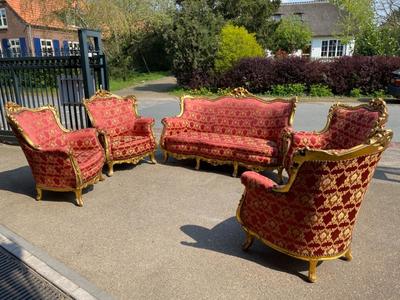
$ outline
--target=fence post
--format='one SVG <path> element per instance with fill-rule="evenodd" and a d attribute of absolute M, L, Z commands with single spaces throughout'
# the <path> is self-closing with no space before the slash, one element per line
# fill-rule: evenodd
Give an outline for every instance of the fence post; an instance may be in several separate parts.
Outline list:
<path fill-rule="evenodd" d="M 18 75 L 17 77 L 15 70 L 12 70 L 13 84 L 14 92 L 15 96 L 15 100 L 17 104 L 21 105 L 22 104 L 21 101 L 20 87 Z"/>
<path fill-rule="evenodd" d="M 84 29 L 79 29 L 78 31 L 80 47 L 80 54 L 82 73 L 84 84 L 84 88 L 85 98 L 89 99 L 95 92 L 95 88 L 92 80 L 91 79 L 91 73 L 89 59 L 89 48 L 87 39 L 88 37 L 88 31 Z"/>

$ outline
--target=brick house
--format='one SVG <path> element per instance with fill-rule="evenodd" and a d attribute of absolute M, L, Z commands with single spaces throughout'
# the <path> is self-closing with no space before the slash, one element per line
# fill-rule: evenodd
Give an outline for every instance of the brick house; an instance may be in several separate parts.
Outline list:
<path fill-rule="evenodd" d="M 53 14 L 63 10 L 62 1 L 52 0 L 0 0 L 0 25 L 1 57 L 35 56 L 66 55 L 75 54 L 79 46 L 77 28 L 74 26 L 67 26 L 56 18 L 50 16 Z"/>

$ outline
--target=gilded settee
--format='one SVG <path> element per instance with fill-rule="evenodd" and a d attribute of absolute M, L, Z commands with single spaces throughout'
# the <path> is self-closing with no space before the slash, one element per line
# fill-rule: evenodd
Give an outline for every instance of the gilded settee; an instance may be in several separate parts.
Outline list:
<path fill-rule="evenodd" d="M 107 91 L 100 90 L 88 100 L 84 100 L 84 104 L 92 125 L 98 130 L 102 142 L 105 149 L 107 163 L 109 168 L 108 175 L 113 176 L 113 165 L 118 164 L 127 163 L 136 164 L 143 159 L 148 156 L 154 164 L 156 163 L 155 156 L 156 144 L 152 128 L 154 124 L 154 119 L 141 117 L 138 114 L 136 100 L 134 96 L 121 97 L 113 94 Z"/>
<path fill-rule="evenodd" d="M 71 191 L 75 192 L 78 207 L 83 205 L 82 194 L 82 190 L 86 187 L 94 184 L 103 179 L 102 174 L 102 170 L 105 160 L 104 152 L 98 138 L 98 133 L 92 128 L 73 131 L 66 130 L 61 124 L 57 112 L 53 106 L 45 106 L 33 109 L 22 107 L 14 103 L 9 102 L 6 106 L 7 119 L 26 157 L 30 167 L 36 184 L 37 200 L 42 200 L 42 190 L 59 191 Z"/>
<path fill-rule="evenodd" d="M 351 106 L 339 103 L 332 105 L 329 111 L 325 128 L 318 132 L 294 131 L 288 128 L 284 134 L 284 140 L 283 144 L 286 149 L 284 157 L 284 165 L 287 172 L 290 173 L 293 154 L 299 149 L 303 148 L 329 150 L 332 149 L 348 149 L 363 143 L 371 137 L 378 130 L 384 128 L 388 118 L 386 103 L 381 99 L 372 99 L 369 103 L 356 106 Z"/>
<path fill-rule="evenodd" d="M 286 185 L 278 185 L 271 180 L 254 172 L 245 172 L 240 179 L 245 186 L 245 190 L 237 211 L 237 219 L 246 233 L 246 240 L 242 248 L 247 251 L 255 237 L 272 248 L 296 258 L 310 262 L 308 279 L 312 282 L 316 281 L 316 267 L 318 262 L 343 257 L 349 260 L 352 258 L 351 251 L 352 234 L 358 212 L 366 191 L 382 153 L 390 143 L 392 136 L 391 130 L 377 130 L 365 143 L 349 149 L 339 150 L 321 150 L 305 149 L 299 150 L 294 154 L 290 179 Z"/>
<path fill-rule="evenodd" d="M 234 168 L 233 176 L 237 176 L 238 168 L 240 166 L 257 171 L 277 169 L 281 171 L 283 158 L 282 151 L 282 132 L 290 127 L 293 121 L 297 99 L 286 100 L 280 99 L 269 101 L 258 98 L 242 90 L 237 89 L 235 93 L 215 99 L 211 99 L 200 97 L 183 96 L 180 101 L 181 111 L 177 117 L 169 117 L 162 120 L 164 126 L 160 141 L 160 145 L 164 153 L 165 161 L 170 156 L 179 159 L 196 159 L 196 169 L 199 169 L 201 160 L 214 165 L 232 164 Z"/>

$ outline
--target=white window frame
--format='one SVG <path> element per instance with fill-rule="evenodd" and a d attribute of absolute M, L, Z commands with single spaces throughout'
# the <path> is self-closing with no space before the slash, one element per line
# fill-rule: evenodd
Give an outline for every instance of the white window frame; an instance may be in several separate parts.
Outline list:
<path fill-rule="evenodd" d="M 3 29 L 8 28 L 8 23 L 7 19 L 6 10 L 5 8 L 0 8 L 0 29 Z"/>
<path fill-rule="evenodd" d="M 20 41 L 17 37 L 17 39 L 9 39 L 9 46 L 10 44 L 9 50 L 11 53 L 13 57 L 17 57 L 21 56 L 21 48 Z"/>
<path fill-rule="evenodd" d="M 50 56 L 54 55 L 53 51 L 54 53 L 53 41 L 49 39 L 40 39 L 41 48 L 42 56 Z M 49 51 L 50 50 L 52 51 Z"/>
<path fill-rule="evenodd" d="M 68 45 L 69 55 L 71 55 L 75 54 L 78 49 L 79 51 L 79 42 L 69 41 L 68 40 Z"/>
<path fill-rule="evenodd" d="M 276 14 L 272 15 L 272 17 L 273 21 L 278 22 L 282 19 L 282 14 Z"/>
<path fill-rule="evenodd" d="M 340 40 L 334 39 L 331 39 L 327 40 L 322 40 L 321 43 L 321 54 L 320 52 L 321 57 L 328 58 L 342 57 L 346 54 L 346 50 L 345 45 L 342 44 Z"/>

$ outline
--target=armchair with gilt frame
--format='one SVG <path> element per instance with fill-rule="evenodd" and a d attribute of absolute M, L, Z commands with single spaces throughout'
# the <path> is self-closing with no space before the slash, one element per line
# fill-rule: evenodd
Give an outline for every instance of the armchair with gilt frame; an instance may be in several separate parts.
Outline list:
<path fill-rule="evenodd" d="M 330 260 L 342 257 L 352 260 L 351 248 L 352 234 L 359 209 L 382 153 L 389 146 L 393 133 L 389 130 L 380 129 L 364 144 L 338 151 L 334 150 L 319 150 L 305 149 L 299 150 L 294 154 L 289 181 L 286 185 L 279 185 L 267 178 L 254 172 L 245 172 L 240 179 L 245 186 L 245 190 L 237 211 L 237 218 L 246 234 L 246 240 L 243 246 L 243 250 L 248 250 L 255 237 L 272 248 L 293 257 L 310 262 L 308 278 L 311 282 L 316 282 L 316 266 L 319 261 Z"/>
<path fill-rule="evenodd" d="M 108 175 L 113 176 L 113 166 L 116 164 L 128 163 L 133 164 L 137 164 L 143 159 L 148 156 L 153 163 L 156 163 L 155 156 L 156 144 L 153 132 L 154 119 L 139 116 L 137 109 L 137 101 L 135 96 L 131 96 L 121 97 L 104 90 L 99 90 L 90 99 L 84 100 L 84 105 L 90 119 L 92 126 L 98 130 L 102 142 L 105 149 L 107 163 L 109 168 Z"/>
<path fill-rule="evenodd" d="M 63 127 L 58 116 L 56 109 L 50 105 L 37 108 L 27 108 L 11 102 L 8 102 L 6 106 L 7 120 L 11 127 L 26 157 L 30 167 L 36 184 L 37 200 L 42 200 L 42 190 L 58 191 L 61 192 L 74 191 L 78 207 L 83 205 L 82 190 L 87 187 L 103 180 L 102 174 L 102 170 L 105 160 L 104 151 L 98 139 L 98 134 L 95 129 L 90 128 L 73 131 L 68 130 Z"/>
<path fill-rule="evenodd" d="M 290 170 L 294 153 L 301 148 L 328 150 L 339 149 L 349 149 L 357 145 L 364 143 L 378 130 L 384 128 L 388 118 L 388 114 L 385 101 L 381 99 L 372 99 L 369 103 L 356 106 L 350 106 L 345 104 L 339 103 L 332 105 L 329 111 L 325 127 L 320 131 L 295 131 L 288 129 L 283 133 L 284 163 L 284 167 L 290 177 Z"/>

